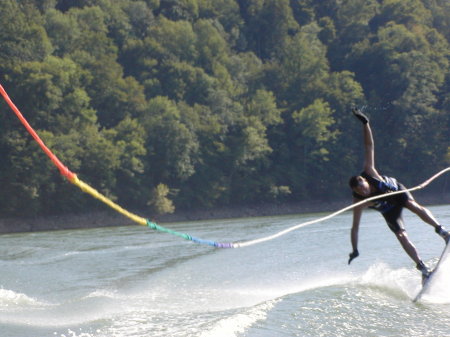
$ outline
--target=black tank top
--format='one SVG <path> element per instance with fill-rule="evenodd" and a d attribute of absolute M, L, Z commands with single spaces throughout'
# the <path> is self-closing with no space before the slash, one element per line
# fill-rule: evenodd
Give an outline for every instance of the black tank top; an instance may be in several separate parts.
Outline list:
<path fill-rule="evenodd" d="M 371 176 L 364 171 L 360 175 L 367 180 L 370 186 L 374 187 L 375 192 L 366 197 L 353 192 L 353 196 L 360 200 L 368 199 L 367 198 L 399 190 L 399 185 L 396 179 L 391 177 L 382 176 L 383 180 L 379 180 Z M 370 208 L 374 209 L 382 213 L 384 213 L 388 211 L 398 204 L 398 202 L 394 196 L 387 196 L 373 201 L 374 203 Z"/>

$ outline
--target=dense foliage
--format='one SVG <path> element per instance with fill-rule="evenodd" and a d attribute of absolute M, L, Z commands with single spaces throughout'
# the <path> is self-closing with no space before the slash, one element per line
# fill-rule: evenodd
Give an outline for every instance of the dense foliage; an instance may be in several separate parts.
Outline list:
<path fill-rule="evenodd" d="M 348 177 L 361 171 L 362 145 L 361 125 L 348 112 L 352 104 L 365 106 L 375 132 L 377 164 L 382 173 L 398 176 L 405 184 L 416 184 L 450 163 L 450 1 L 444 0 L 183 0 L 3 0 L 0 12 L 0 82 L 48 145 L 73 172 L 111 198 L 132 209 L 152 208 L 153 212 L 267 202 L 300 201 L 314 199 L 331 200 L 348 194 Z M 100 205 L 65 182 L 2 101 L 0 105 L 0 214 L 40 214 L 93 209 Z"/>

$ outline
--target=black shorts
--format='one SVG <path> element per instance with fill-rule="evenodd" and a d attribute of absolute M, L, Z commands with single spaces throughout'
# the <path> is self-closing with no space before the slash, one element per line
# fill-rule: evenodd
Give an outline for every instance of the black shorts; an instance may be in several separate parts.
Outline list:
<path fill-rule="evenodd" d="M 393 205 L 391 208 L 382 214 L 386 221 L 390 229 L 396 234 L 404 230 L 404 226 L 402 216 L 402 211 L 404 207 L 407 200 L 415 200 L 410 192 L 406 192 L 404 193 L 398 194 L 388 198 L 388 202 Z M 407 188 L 403 184 L 399 183 L 399 190 L 404 190 Z"/>

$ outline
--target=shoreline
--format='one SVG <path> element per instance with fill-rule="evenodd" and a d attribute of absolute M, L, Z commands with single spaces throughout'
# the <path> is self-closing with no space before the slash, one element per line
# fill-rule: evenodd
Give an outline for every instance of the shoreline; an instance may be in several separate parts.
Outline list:
<path fill-rule="evenodd" d="M 351 204 L 349 197 L 342 200 L 326 201 L 313 200 L 293 203 L 264 203 L 256 205 L 249 205 L 229 207 L 219 207 L 211 209 L 184 210 L 176 211 L 172 214 L 167 214 L 154 217 L 145 216 L 145 211 L 137 211 L 136 214 L 161 224 L 166 223 L 198 221 L 267 216 L 329 212 L 334 212 Z M 137 225 L 136 223 L 124 216 L 110 209 L 81 214 L 66 214 L 30 217 L 12 217 L 0 218 L 0 234 L 5 234 L 75 229 L 83 229 L 109 227 L 128 226 Z M 425 206 L 450 204 L 450 193 L 428 194 L 417 192 L 414 195 L 417 201 Z"/>
<path fill-rule="evenodd" d="M 324 206 L 324 202 L 313 201 L 299 203 L 267 204 L 215 208 L 209 209 L 185 210 L 175 211 L 174 213 L 161 215 L 154 217 L 143 211 L 131 211 L 132 213 L 160 224 L 168 223 L 226 219 L 291 214 L 324 212 L 337 210 L 348 205 L 343 202 L 327 202 Z M 41 216 L 29 217 L 14 217 L 0 218 L 0 234 L 21 233 L 60 230 L 128 226 L 138 226 L 139 224 L 111 209 L 106 209 L 82 214 L 65 214 Z"/>

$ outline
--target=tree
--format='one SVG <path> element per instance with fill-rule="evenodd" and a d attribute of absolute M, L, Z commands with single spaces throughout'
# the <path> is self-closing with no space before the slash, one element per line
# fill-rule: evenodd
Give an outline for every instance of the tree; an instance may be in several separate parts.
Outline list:
<path fill-rule="evenodd" d="M 158 184 L 153 190 L 151 199 L 148 203 L 148 205 L 152 206 L 153 213 L 155 213 L 158 215 L 169 213 L 173 213 L 175 210 L 173 203 L 167 196 L 170 192 L 170 189 L 166 185 L 162 184 Z"/>
<path fill-rule="evenodd" d="M 82 128 L 87 125 L 93 124 L 97 122 L 95 112 L 90 105 L 90 98 L 87 93 L 81 86 L 83 79 L 86 74 L 80 67 L 69 58 L 59 58 L 51 56 L 47 58 L 44 62 L 34 62 L 22 63 L 21 67 L 16 69 L 11 75 L 16 82 L 11 91 L 17 101 L 24 102 L 20 105 L 26 111 L 33 112 L 29 117 L 30 121 L 35 127 L 50 130 L 53 132 L 62 133 L 66 132 L 74 127 Z"/>
<path fill-rule="evenodd" d="M 437 29 L 439 32 L 445 36 L 448 42 L 450 42 L 450 2 L 443 0 L 431 0 L 429 1 L 425 1 L 425 5 L 432 13 L 433 23 L 433 27 Z"/>
<path fill-rule="evenodd" d="M 262 59 L 268 59 L 282 50 L 285 40 L 291 35 L 298 31 L 299 26 L 295 20 L 289 4 L 289 0 L 274 0 L 264 1 L 255 0 L 247 2 L 240 1 L 241 12 L 244 12 L 244 19 L 246 22 L 246 28 L 244 31 L 245 36 L 251 50 Z"/>
<path fill-rule="evenodd" d="M 198 0 L 199 10 L 199 18 L 207 19 L 220 22 L 220 25 L 224 27 L 225 31 L 230 35 L 230 41 L 233 41 L 239 37 L 240 30 L 243 24 L 238 5 L 237 1 L 233 0 Z"/>
<path fill-rule="evenodd" d="M 147 152 L 145 145 L 147 137 L 145 130 L 137 119 L 129 118 L 124 118 L 111 132 L 111 140 L 120 155 L 119 159 L 120 163 L 115 171 L 116 183 L 114 191 L 121 203 L 135 207 L 145 207 L 152 186 L 147 183 L 145 176 L 145 156 Z"/>
<path fill-rule="evenodd" d="M 198 18 L 199 12 L 199 6 L 197 0 L 160 0 L 160 5 L 158 9 L 158 15 L 166 17 L 171 20 L 176 21 L 180 20 L 193 21 Z"/>
<path fill-rule="evenodd" d="M 170 185 L 188 178 L 194 173 L 195 164 L 197 160 L 198 144 L 195 134 L 185 122 L 183 116 L 184 111 L 179 109 L 175 103 L 164 97 L 157 97 L 150 100 L 147 109 L 147 113 L 141 117 L 140 121 L 147 132 L 147 171 L 146 173 L 154 184 L 161 183 L 165 183 Z"/>
<path fill-rule="evenodd" d="M 195 62 L 198 56 L 196 48 L 197 37 L 190 22 L 186 21 L 171 21 L 162 16 L 160 16 L 155 26 L 151 28 L 150 35 L 152 40 L 156 41 L 161 47 L 165 57 L 174 58 L 181 61 L 191 62 Z"/>
<path fill-rule="evenodd" d="M 0 33 L 0 43 L 2 47 L 0 50 L 0 68 L 3 74 L 9 67 L 22 62 L 31 61 L 42 61 L 45 57 L 51 53 L 52 46 L 40 21 L 41 17 L 40 13 L 36 9 L 29 5 L 20 5 L 19 2 L 11 0 L 2 1 L 2 9 L 0 12 L 0 20 L 3 24 Z"/>
<path fill-rule="evenodd" d="M 328 52 L 328 59 L 333 70 L 344 70 L 350 68 L 346 62 L 349 54 L 354 46 L 369 38 L 373 28 L 369 24 L 379 12 L 380 8 L 379 2 L 375 0 L 366 1 L 362 0 L 349 0 L 341 4 L 336 12 L 336 16 L 334 21 L 334 25 L 338 30 L 335 39 L 331 40 Z"/>
<path fill-rule="evenodd" d="M 214 65 L 217 63 L 226 63 L 229 55 L 228 45 L 226 40 L 214 26 L 212 21 L 202 19 L 195 22 L 194 28 L 197 38 L 197 43 L 196 48 L 199 54 L 197 63 L 204 69 L 210 73 L 212 73 L 214 69 Z"/>
<path fill-rule="evenodd" d="M 270 76 L 266 81 L 273 92 L 277 92 L 279 101 L 289 102 L 289 108 L 294 109 L 310 104 L 315 98 L 314 93 L 321 83 L 326 77 L 329 69 L 326 57 L 326 49 L 317 36 L 319 29 L 317 25 L 314 24 L 303 27 L 301 31 L 287 41 L 277 63 L 273 63 L 273 69 L 270 69 Z"/>
<path fill-rule="evenodd" d="M 297 171 L 295 177 L 292 177 L 293 190 L 295 194 L 304 195 L 310 193 L 319 195 L 327 191 L 326 184 L 321 184 L 320 180 L 323 176 L 325 165 L 323 164 L 329 160 L 329 146 L 336 136 L 336 131 L 332 132 L 331 127 L 334 123 L 331 110 L 328 103 L 318 99 L 307 107 L 293 113 L 292 117 L 295 124 L 293 128 L 294 136 L 294 156 L 292 160 Z M 315 175 L 314 180 L 308 178 Z"/>
<path fill-rule="evenodd" d="M 440 137 L 439 133 L 434 133 L 430 131 L 429 127 L 434 124 L 435 107 L 438 101 L 438 93 L 444 82 L 444 75 L 440 70 L 448 68 L 448 61 L 442 52 L 447 44 L 444 38 L 433 29 L 422 27 L 420 31 L 409 31 L 405 25 L 395 24 L 391 22 L 378 31 L 376 43 L 369 47 L 360 48 L 365 51 L 358 56 L 355 69 L 359 78 L 365 78 L 365 91 L 373 105 L 383 107 L 377 111 L 377 121 L 394 126 L 385 137 L 380 137 L 379 143 L 381 147 L 388 149 L 400 149 L 402 153 L 409 157 L 414 153 L 424 159 L 423 164 L 415 163 L 425 171 L 428 165 L 433 166 L 436 160 L 424 146 L 421 151 L 415 144 L 422 143 L 432 134 Z M 400 158 L 394 162 L 390 161 L 389 152 L 383 152 L 380 156 L 382 161 L 391 163 L 391 170 L 404 170 L 407 165 L 407 158 Z M 426 142 L 430 141 L 429 137 Z"/>
<path fill-rule="evenodd" d="M 430 25 L 432 21 L 431 18 L 431 12 L 427 10 L 421 0 L 385 0 L 382 4 L 380 14 L 374 18 L 371 24 L 375 30 L 392 21 L 398 24 L 404 25 L 409 28 L 411 28 L 416 25 Z"/>

